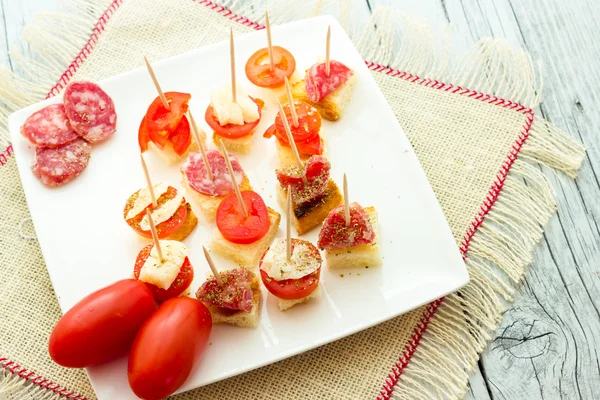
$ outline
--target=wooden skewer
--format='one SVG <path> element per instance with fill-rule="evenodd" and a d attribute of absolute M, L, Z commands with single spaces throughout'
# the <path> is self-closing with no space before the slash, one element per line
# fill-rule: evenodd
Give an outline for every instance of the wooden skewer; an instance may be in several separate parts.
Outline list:
<path fill-rule="evenodd" d="M 287 190 L 287 196 L 286 219 L 286 259 L 289 263 L 292 254 L 291 243 L 291 214 L 292 206 L 291 187 L 292 186 L 288 185 Z"/>
<path fill-rule="evenodd" d="M 295 143 L 292 135 L 290 129 L 287 119 L 280 101 L 278 99 L 278 104 L 284 127 L 287 135 L 288 141 L 293 153 L 295 160 L 300 171 L 304 171 L 304 166 L 301 160 Z M 303 183 L 308 184 L 307 178 L 303 174 Z"/>
<path fill-rule="evenodd" d="M 330 25 L 328 28 L 326 39 L 326 62 L 325 60 L 326 66 L 326 76 L 329 77 L 330 75 L 330 34 L 331 36 L 330 29 Z"/>
<path fill-rule="evenodd" d="M 207 263 L 208 263 L 219 286 L 222 286 L 224 283 L 214 263 L 210 254 L 204 246 L 202 246 Z"/>
<path fill-rule="evenodd" d="M 291 111 L 292 119 L 294 127 L 298 127 L 299 123 L 297 113 L 295 107 L 291 89 L 288 78 L 286 76 L 284 79 L 287 93 L 288 103 Z"/>
<path fill-rule="evenodd" d="M 350 211 L 349 206 L 348 189 L 347 178 L 345 173 L 344 172 L 343 182 L 344 200 L 344 204 L 345 218 L 346 226 L 350 226 Z"/>
<path fill-rule="evenodd" d="M 230 57 L 231 77 L 232 95 L 232 99 L 233 103 L 237 103 L 236 92 L 236 84 L 235 61 L 235 57 L 234 53 L 235 51 L 233 33 L 232 28 L 230 28 Z"/>
<path fill-rule="evenodd" d="M 156 229 L 153 219 L 152 219 L 150 210 L 147 207 L 146 212 L 146 214 L 150 225 L 153 241 L 158 253 L 161 264 L 164 260 L 164 258 L 161 247 L 160 248 L 160 243 Z"/>
<path fill-rule="evenodd" d="M 248 217 L 248 213 L 242 197 L 241 192 L 237 183 L 232 165 L 228 154 L 222 139 L 220 139 L 219 142 L 227 167 L 231 177 L 232 183 L 234 187 L 234 190 L 238 199 L 238 201 L 242 210 L 244 217 Z"/>
<path fill-rule="evenodd" d="M 151 196 L 153 208 L 157 208 L 157 200 L 154 192 L 153 187 L 147 167 L 143 154 L 140 153 L 141 162 L 144 173 L 148 188 L 149 192 Z"/>
<path fill-rule="evenodd" d="M 199 135 L 199 130 L 197 126 L 194 118 L 192 114 L 191 110 L 188 109 L 188 116 L 191 123 L 191 129 L 195 139 L 197 142 L 205 165 L 208 173 L 209 179 L 214 180 L 214 176 L 207 158 L 206 149 Z"/>
<path fill-rule="evenodd" d="M 269 12 L 265 11 L 265 23 L 267 36 L 268 46 L 268 51 L 270 63 L 270 71 L 274 71 L 274 59 L 272 45 L 272 40 L 271 35 L 270 24 L 269 20 L 268 13 Z"/>
<path fill-rule="evenodd" d="M 149 73 L 158 93 L 164 107 L 168 110 L 170 110 L 170 106 L 159 84 L 152 67 L 150 63 L 147 58 L 147 57 L 144 56 L 145 63 Z"/>

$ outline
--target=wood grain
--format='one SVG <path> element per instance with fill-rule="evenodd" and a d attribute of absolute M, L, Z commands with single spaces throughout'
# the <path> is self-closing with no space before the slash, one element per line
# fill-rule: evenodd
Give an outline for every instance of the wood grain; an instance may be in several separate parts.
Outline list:
<path fill-rule="evenodd" d="M 558 211 L 546 228 L 543 243 L 536 249 L 535 260 L 514 303 L 505 314 L 492 342 L 483 355 L 478 368 L 471 378 L 467 399 L 485 400 L 504 399 L 600 399 L 600 278 L 600 195 L 600 96 L 597 91 L 600 86 L 600 35 L 595 17 L 600 15 L 600 3 L 589 0 L 566 2 L 557 0 L 374 0 L 353 0 L 356 17 L 366 19 L 375 6 L 385 5 L 428 20 L 436 26 L 449 22 L 457 25 L 470 45 L 483 36 L 506 37 L 513 45 L 523 47 L 544 64 L 544 100 L 537 111 L 586 145 L 588 153 L 577 180 L 573 181 L 543 167 L 545 174 L 554 186 L 558 202 Z M 0 66 L 13 68 L 7 49 L 12 45 L 28 55 L 28 46 L 18 39 L 25 22 L 31 20 L 36 10 L 57 8 L 57 0 L 0 0 Z"/>

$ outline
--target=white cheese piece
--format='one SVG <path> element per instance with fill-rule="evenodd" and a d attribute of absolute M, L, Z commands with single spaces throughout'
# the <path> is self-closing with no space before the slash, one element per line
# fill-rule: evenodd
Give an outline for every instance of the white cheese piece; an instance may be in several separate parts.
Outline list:
<path fill-rule="evenodd" d="M 139 280 L 143 282 L 149 283 L 166 290 L 172 285 L 180 271 L 185 259 L 188 255 L 188 249 L 184 244 L 178 241 L 166 240 L 159 240 L 164 259 L 161 263 L 156 246 L 152 247 L 150 254 L 140 271 Z"/>
<path fill-rule="evenodd" d="M 133 207 L 129 211 L 125 219 L 127 220 L 133 218 L 141 212 L 152 203 L 152 199 L 149 191 L 147 187 L 138 191 L 138 196 L 135 201 Z M 167 184 L 163 182 L 159 182 L 153 186 L 154 192 L 157 199 L 163 194 L 167 192 L 168 188 Z"/>
<path fill-rule="evenodd" d="M 213 107 L 214 113 L 221 126 L 229 124 L 242 125 L 245 123 L 253 122 L 259 119 L 259 110 L 257 105 L 238 85 L 236 88 L 236 103 L 233 103 L 231 85 L 216 91 L 211 94 L 211 103 Z"/>
<path fill-rule="evenodd" d="M 181 194 L 176 194 L 178 195 L 174 198 L 165 202 L 157 207 L 156 209 L 152 210 L 151 215 L 155 226 L 171 218 L 175 213 L 182 203 L 183 197 Z M 147 214 L 145 215 L 140 223 L 140 228 L 144 231 L 150 231 L 150 226 Z"/>
<path fill-rule="evenodd" d="M 320 261 L 312 257 L 305 256 L 315 250 L 304 243 L 295 244 L 289 261 L 286 260 L 286 243 L 285 239 L 275 239 L 269 250 L 263 259 L 260 269 L 266 272 L 268 276 L 277 281 L 292 279 L 298 279 L 308 275 L 316 271 L 321 265 Z"/>

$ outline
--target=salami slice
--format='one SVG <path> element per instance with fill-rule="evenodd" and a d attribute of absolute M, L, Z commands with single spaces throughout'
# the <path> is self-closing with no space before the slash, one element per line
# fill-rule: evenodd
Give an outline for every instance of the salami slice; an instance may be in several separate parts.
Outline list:
<path fill-rule="evenodd" d="M 363 208 L 358 203 L 352 203 L 349 205 L 350 213 L 350 223 L 348 226 L 345 221 L 345 212 L 343 204 L 337 207 L 331 211 L 325 220 L 318 239 L 318 247 L 322 249 L 329 250 L 343 248 L 372 243 L 375 238 L 375 233 L 367 215 Z"/>
<path fill-rule="evenodd" d="M 215 180 L 210 179 L 202 156 L 200 152 L 191 152 L 182 167 L 182 171 L 185 175 L 190 187 L 199 192 L 211 196 L 225 196 L 233 192 L 234 188 L 223 156 L 218 150 L 212 149 L 207 149 L 206 151 L 209 164 Z M 244 177 L 244 173 L 240 163 L 235 156 L 229 155 L 230 159 L 238 186 L 242 183 Z"/>
<path fill-rule="evenodd" d="M 64 98 L 65 111 L 73 129 L 82 137 L 90 143 L 95 143 L 110 138 L 116 130 L 116 126 L 117 116 L 115 110 L 113 101 L 99 86 L 91 82 L 73 82 L 68 85 L 65 91 Z"/>
<path fill-rule="evenodd" d="M 80 137 L 72 128 L 65 112 L 64 104 L 54 104 L 45 107 L 29 116 L 21 128 L 21 132 L 24 137 L 37 146 L 52 148 L 59 147 L 73 141 Z"/>
<path fill-rule="evenodd" d="M 305 89 L 311 101 L 318 102 L 342 85 L 353 75 L 353 71 L 342 63 L 331 59 L 330 64 L 330 75 L 326 76 L 326 67 L 325 63 L 319 63 L 312 66 L 307 72 L 305 82 Z"/>
<path fill-rule="evenodd" d="M 47 148 L 37 147 L 32 166 L 32 170 L 35 176 L 39 178 L 41 182 L 48 186 L 60 186 L 72 180 L 80 174 L 87 165 L 91 151 L 91 145 L 81 138 L 76 139 L 76 140 L 58 148 Z"/>

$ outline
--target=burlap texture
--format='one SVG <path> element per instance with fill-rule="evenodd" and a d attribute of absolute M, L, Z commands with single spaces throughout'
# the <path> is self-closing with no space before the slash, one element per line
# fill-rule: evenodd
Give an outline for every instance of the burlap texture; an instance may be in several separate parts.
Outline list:
<path fill-rule="evenodd" d="M 459 245 L 478 213 L 512 147 L 522 134 L 530 117 L 526 113 L 448 91 L 437 89 L 381 72 L 372 73 L 410 140 L 424 168 Z M 177 396 L 181 399 L 359 399 L 376 397 L 382 389 L 384 381 L 422 323 L 426 306 L 347 338 L 266 367 Z M 0 169 L 0 253 L 0 357 L 14 361 L 42 376 L 88 398 L 95 398 L 84 371 L 61 369 L 49 360 L 46 348 L 49 333 L 61 314 L 36 241 L 22 238 L 18 225 L 29 215 L 14 160 L 10 158 Z M 401 380 L 395 393 L 402 398 L 455 397 L 464 392 L 466 372 L 476 361 L 490 331 L 501 315 L 502 308 L 496 297 L 510 298 L 512 292 L 509 280 L 488 271 L 490 261 L 496 261 L 492 255 L 501 247 L 497 240 L 498 232 L 491 231 L 479 243 L 479 261 L 468 265 L 474 283 L 463 291 L 461 300 L 452 295 L 440 309 L 442 323 L 432 322 L 430 342 L 426 336 L 409 367 L 404 388 Z M 142 65 L 142 55 L 157 60 L 226 38 L 230 26 L 239 34 L 253 30 L 216 12 L 213 8 L 188 0 L 155 1 L 126 0 L 107 22 L 92 51 L 72 78 L 99 80 Z M 531 225 L 518 243 L 529 256 L 540 226 L 550 214 L 554 206 L 545 181 L 525 164 L 515 165 L 520 174 L 541 182 L 528 192 L 516 181 L 508 181 L 509 190 L 499 212 L 508 219 Z M 562 151 L 562 157 L 547 157 L 550 165 L 570 171 L 577 169 L 582 153 L 582 148 L 554 131 L 551 138 L 545 138 L 553 128 L 535 129 L 530 132 L 538 134 L 537 144 L 526 153 L 533 159 L 543 149 L 551 154 Z M 517 282 L 528 259 L 518 254 L 498 267 Z M 40 398 L 43 390 L 15 392 L 9 385 L 22 385 L 23 380 L 9 379 L 3 388 L 0 377 L 0 393 L 19 393 L 20 398 Z M 441 377 L 439 387 L 425 389 L 420 380 L 429 381 L 425 372 L 416 377 L 409 373 L 413 371 L 437 371 L 449 374 Z M 515 211 L 515 202 L 522 206 L 541 202 L 537 210 L 533 204 L 522 214 Z M 446 341 L 454 346 L 448 349 L 439 346 Z"/>

